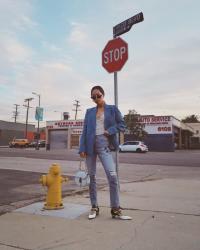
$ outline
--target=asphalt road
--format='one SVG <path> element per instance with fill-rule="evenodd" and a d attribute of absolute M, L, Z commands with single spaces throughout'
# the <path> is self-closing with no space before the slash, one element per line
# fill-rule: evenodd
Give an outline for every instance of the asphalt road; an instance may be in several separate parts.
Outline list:
<path fill-rule="evenodd" d="M 122 163 L 149 165 L 156 165 L 175 166 L 200 167 L 200 150 L 178 150 L 174 152 L 159 152 L 137 153 L 119 153 L 119 161 Z M 0 156 L 15 157 L 21 157 L 41 159 L 67 160 L 71 161 L 75 161 L 79 160 L 78 150 L 72 149 L 74 150 L 57 150 L 47 151 L 44 149 L 36 150 L 31 148 L 25 149 L 4 148 L 0 148 Z"/>
<path fill-rule="evenodd" d="M 32 172 L 29 172 L 29 174 L 25 171 L 14 170 L 0 169 L 0 190 L 1 188 L 0 197 L 0 206 L 7 205 L 23 200 L 36 198 L 40 197 L 40 193 L 36 192 L 28 192 L 27 188 L 26 187 L 23 192 L 22 187 L 22 186 L 28 183 L 30 187 L 37 183 L 41 174 Z M 20 196 L 18 195 L 19 193 L 20 191 Z M 21 187 L 21 192 L 20 190 Z"/>

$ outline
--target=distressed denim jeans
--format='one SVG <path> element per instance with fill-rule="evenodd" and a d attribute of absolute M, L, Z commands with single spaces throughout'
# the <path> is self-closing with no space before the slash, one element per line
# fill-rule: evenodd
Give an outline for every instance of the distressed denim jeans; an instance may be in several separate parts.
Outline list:
<path fill-rule="evenodd" d="M 106 136 L 102 135 L 98 135 L 96 136 L 95 145 L 95 153 L 92 155 L 88 155 L 86 158 L 86 163 L 90 180 L 89 191 L 91 203 L 92 206 L 98 206 L 97 198 L 96 181 L 96 162 L 97 156 L 98 156 L 103 166 L 108 180 L 110 192 L 110 204 L 111 208 L 117 208 L 120 206 L 119 201 L 119 194 L 118 179 L 116 171 L 116 166 L 111 152 L 108 146 L 109 146 L 108 140 Z"/>

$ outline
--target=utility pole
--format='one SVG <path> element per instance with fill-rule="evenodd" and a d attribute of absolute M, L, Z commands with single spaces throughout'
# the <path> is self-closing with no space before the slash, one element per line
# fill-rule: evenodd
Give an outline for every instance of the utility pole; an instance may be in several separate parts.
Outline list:
<path fill-rule="evenodd" d="M 18 109 L 18 107 L 21 105 L 15 104 L 14 103 L 15 107 L 15 111 L 13 111 L 14 117 L 13 116 L 15 123 L 17 122 L 17 118 L 19 114 Z"/>
<path fill-rule="evenodd" d="M 27 134 L 28 120 L 28 116 L 30 105 L 29 107 L 29 102 L 33 100 L 35 98 L 27 98 L 23 101 L 28 103 L 26 104 L 28 105 L 22 105 L 27 108 L 26 118 L 26 122 L 25 135 L 26 140 L 27 138 Z"/>
<path fill-rule="evenodd" d="M 75 111 L 75 121 L 77 118 L 77 112 L 81 110 L 77 109 L 80 107 L 79 103 L 81 103 L 77 100 L 74 101 L 77 103 L 73 104 L 76 108 L 74 108 L 76 109 L 72 111 Z"/>

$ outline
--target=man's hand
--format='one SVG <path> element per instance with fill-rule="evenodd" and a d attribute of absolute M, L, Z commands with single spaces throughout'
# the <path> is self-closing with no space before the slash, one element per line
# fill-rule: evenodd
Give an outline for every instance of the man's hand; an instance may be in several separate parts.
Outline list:
<path fill-rule="evenodd" d="M 81 152 L 80 155 L 81 158 L 86 158 L 86 153 L 85 152 Z"/>

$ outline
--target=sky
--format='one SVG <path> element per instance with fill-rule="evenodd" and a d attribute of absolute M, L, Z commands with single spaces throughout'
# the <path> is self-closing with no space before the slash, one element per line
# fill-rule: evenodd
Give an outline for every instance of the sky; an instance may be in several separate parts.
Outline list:
<path fill-rule="evenodd" d="M 105 99 L 107 104 L 114 104 L 114 78 L 113 73 L 108 73 L 102 66 L 102 52 L 107 42 L 113 38 L 112 31 L 114 26 L 142 11 L 144 15 L 144 21 L 133 26 L 131 30 L 121 36 L 128 44 L 129 53 L 128 60 L 118 75 L 118 92 L 119 108 L 124 115 L 133 109 L 142 115 L 172 115 L 180 119 L 192 114 L 200 116 L 200 18 L 199 14 L 200 4 L 199 0 L 170 0 L 166 1 L 156 0 L 100 0 L 75 0 L 71 1 L 67 0 L 0 0 L 0 120 L 14 121 L 13 112 L 15 108 L 14 104 L 19 104 L 17 121 L 26 122 L 26 109 L 23 105 L 26 98 L 34 97 L 30 103 L 29 122 L 35 124 L 35 108 L 38 104 L 38 97 L 31 92 L 35 92 L 41 96 L 41 105 L 44 109 L 44 121 L 61 119 L 62 112 L 69 112 L 71 120 L 75 117 L 74 105 L 76 100 L 80 101 L 80 106 L 77 118 L 82 119 L 87 108 L 94 106 L 90 98 L 90 89 L 95 85 L 101 85 L 105 91 Z"/>

